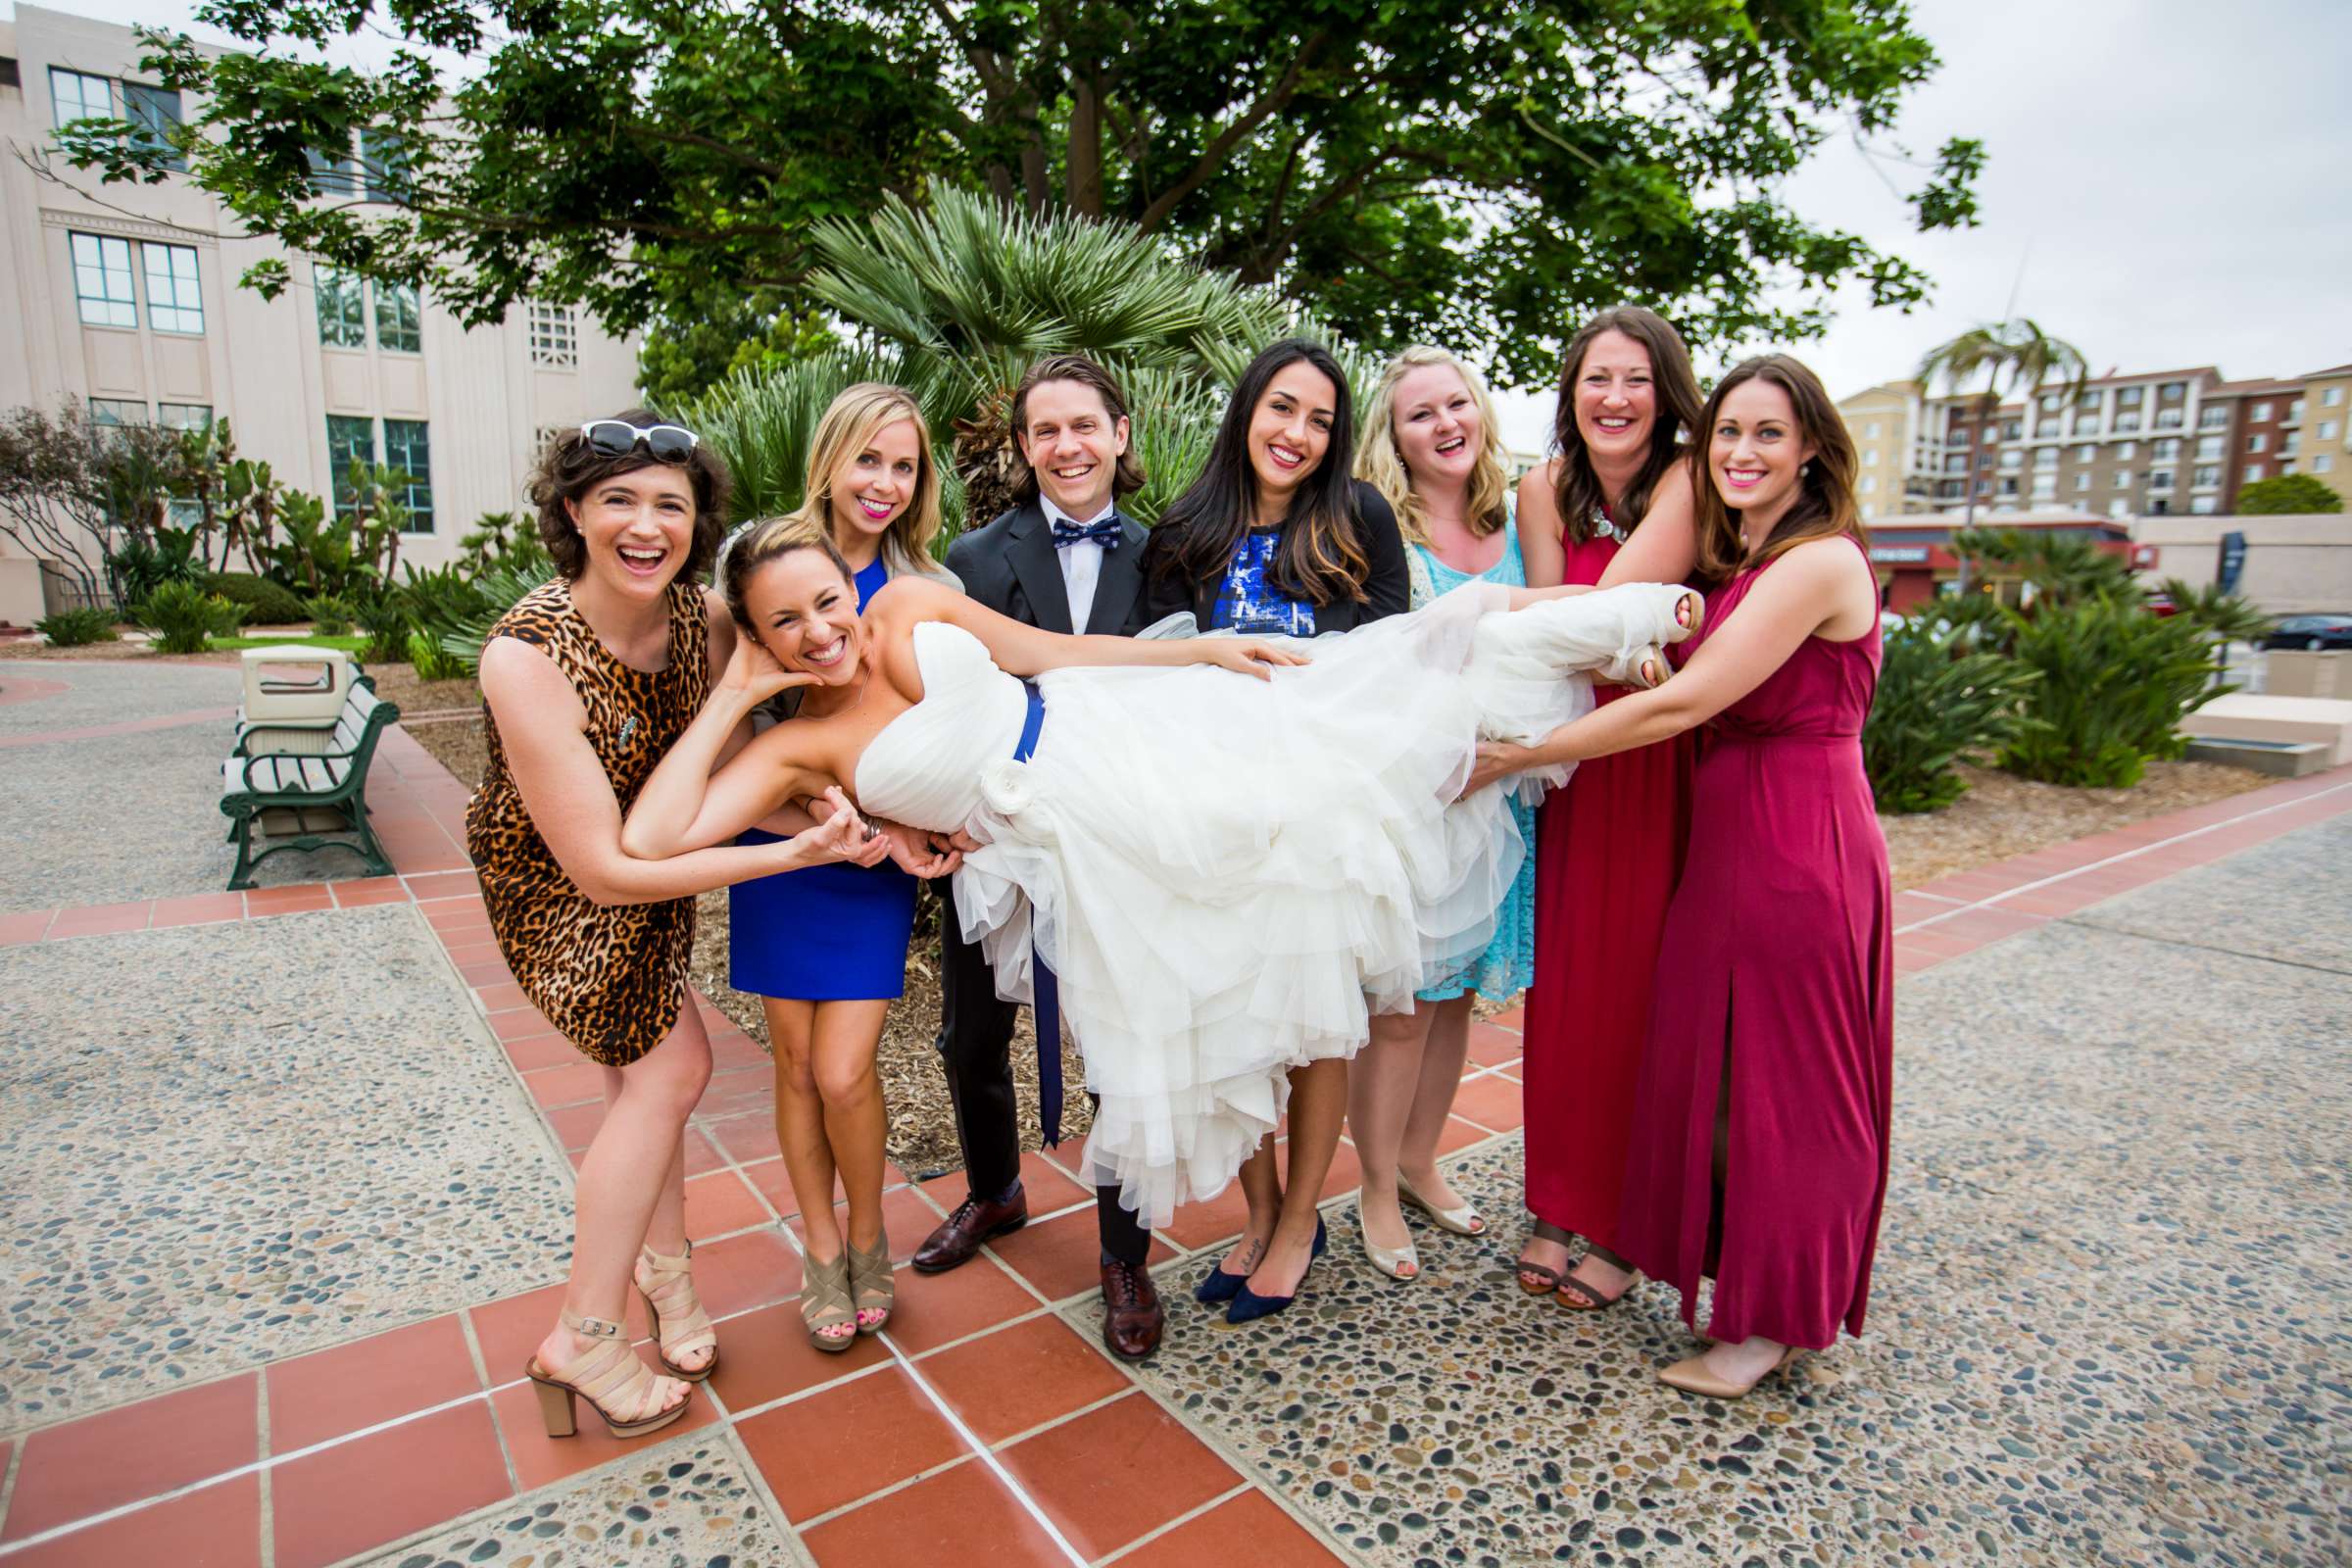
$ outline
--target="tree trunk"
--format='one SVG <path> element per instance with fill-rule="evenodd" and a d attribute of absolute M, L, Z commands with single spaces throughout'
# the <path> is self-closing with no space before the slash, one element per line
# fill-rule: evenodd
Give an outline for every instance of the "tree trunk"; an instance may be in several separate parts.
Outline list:
<path fill-rule="evenodd" d="M 1103 214 L 1102 108 L 1098 71 L 1091 62 L 1073 74 L 1071 84 L 1072 104 L 1066 159 L 1066 200 L 1070 210 L 1082 216 L 1099 220 Z"/>

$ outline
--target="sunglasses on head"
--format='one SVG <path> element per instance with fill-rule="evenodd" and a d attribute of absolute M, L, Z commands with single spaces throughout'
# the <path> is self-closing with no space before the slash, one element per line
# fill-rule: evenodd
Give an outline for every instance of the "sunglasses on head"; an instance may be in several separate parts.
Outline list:
<path fill-rule="evenodd" d="M 621 419 L 605 419 L 588 422 L 579 427 L 591 450 L 601 456 L 612 458 L 626 457 L 642 442 L 655 460 L 674 464 L 685 463 L 699 443 L 699 437 L 693 432 L 675 424 L 662 423 L 640 428 Z"/>

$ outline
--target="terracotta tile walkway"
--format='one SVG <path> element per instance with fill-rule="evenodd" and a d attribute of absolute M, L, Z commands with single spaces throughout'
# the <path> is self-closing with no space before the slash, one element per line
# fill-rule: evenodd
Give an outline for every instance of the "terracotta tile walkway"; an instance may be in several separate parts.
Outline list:
<path fill-rule="evenodd" d="M 701 1291 L 722 1327 L 723 1363 L 683 1423 L 637 1443 L 614 1443 L 591 1422 L 575 1440 L 548 1441 L 520 1366 L 557 1308 L 559 1285 L 0 1441 L 0 1561 L 10 1566 L 171 1561 L 312 1568 L 386 1547 L 699 1427 L 732 1427 L 774 1506 L 817 1564 L 1069 1563 L 1195 1564 L 1242 1553 L 1254 1565 L 1348 1560 L 1054 1309 L 1096 1287 L 1092 1198 L 1070 1173 L 1075 1148 L 1025 1157 L 1034 1221 L 951 1276 L 900 1275 L 900 1310 L 889 1333 L 831 1357 L 808 1347 L 791 1300 L 801 1281 L 794 1205 L 773 1138 L 770 1065 L 763 1050 L 702 1001 L 717 1066 L 688 1138 L 689 1216 Z M 404 733 L 387 733 L 369 797 L 400 876 L 0 916 L 0 945 L 390 902 L 413 902 L 438 937 L 559 1146 L 576 1157 L 598 1125 L 597 1077 L 525 1002 L 496 951 L 462 845 L 466 791 Z M 1912 973 L 2178 871 L 2352 810 L 2352 768 L 2340 768 L 2030 855 L 1897 895 L 1896 965 Z M 1518 1012 L 1477 1026 L 1448 1145 L 1467 1150 L 1522 1125 Z M 963 1193 L 959 1175 L 914 1185 L 893 1168 L 885 1207 L 894 1255 L 903 1257 Z M 1180 1216 L 1155 1239 L 1154 1260 L 1219 1248 L 1240 1230 L 1233 1193 Z M 1357 1179 L 1352 1149 L 1343 1148 L 1327 1198 L 1344 1198 Z"/>

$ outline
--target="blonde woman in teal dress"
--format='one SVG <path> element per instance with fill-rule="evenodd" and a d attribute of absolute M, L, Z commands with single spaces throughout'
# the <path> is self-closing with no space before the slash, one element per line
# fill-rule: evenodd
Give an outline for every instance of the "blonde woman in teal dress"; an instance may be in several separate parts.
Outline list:
<path fill-rule="evenodd" d="M 1506 1001 L 1530 984 L 1534 959 L 1534 806 L 1522 800 L 1511 807 L 1528 853 L 1499 908 L 1492 944 L 1418 993 L 1411 1012 L 1375 1014 L 1369 1041 L 1350 1066 L 1348 1130 L 1362 1159 L 1362 1245 L 1374 1265 L 1399 1281 L 1417 1278 L 1420 1266 L 1401 1208 L 1410 1203 L 1443 1229 L 1468 1236 L 1483 1235 L 1486 1221 L 1446 1182 L 1435 1161 L 1463 1068 L 1474 998 Z M 1355 471 L 1389 500 L 1407 545 L 1411 609 L 1472 580 L 1518 588 L 1527 583 L 1493 402 L 1478 372 L 1443 349 L 1414 346 L 1388 365 L 1368 409 Z"/>

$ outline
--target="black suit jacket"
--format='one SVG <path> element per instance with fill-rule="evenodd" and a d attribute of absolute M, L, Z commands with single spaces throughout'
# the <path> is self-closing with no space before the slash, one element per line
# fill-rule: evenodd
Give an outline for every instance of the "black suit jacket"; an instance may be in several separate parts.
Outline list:
<path fill-rule="evenodd" d="M 1033 500 L 1005 513 L 983 527 L 962 533 L 951 545 L 946 563 L 971 598 L 990 609 L 1029 625 L 1063 634 L 1132 635 L 1150 622 L 1142 616 L 1142 564 L 1148 532 L 1132 519 L 1122 518 L 1121 547 L 1103 552 L 1088 625 L 1074 628 L 1065 586 L 1048 519 L 1040 504 Z"/>
<path fill-rule="evenodd" d="M 1357 539 L 1369 563 L 1365 601 L 1343 599 L 1315 607 L 1317 633 L 1344 630 L 1406 611 L 1409 601 L 1409 576 L 1401 535 L 1392 507 L 1374 486 L 1359 480 L 1352 483 Z M 1163 524 L 1153 529 L 1144 564 L 1143 617 L 1146 625 L 1172 613 L 1192 612 L 1202 630 L 1209 629 L 1211 613 L 1223 580 L 1223 570 L 1205 580 L 1187 581 L 1173 571 L 1155 569 L 1163 561 L 1173 568 L 1172 552 L 1184 538 L 1184 529 Z"/>

